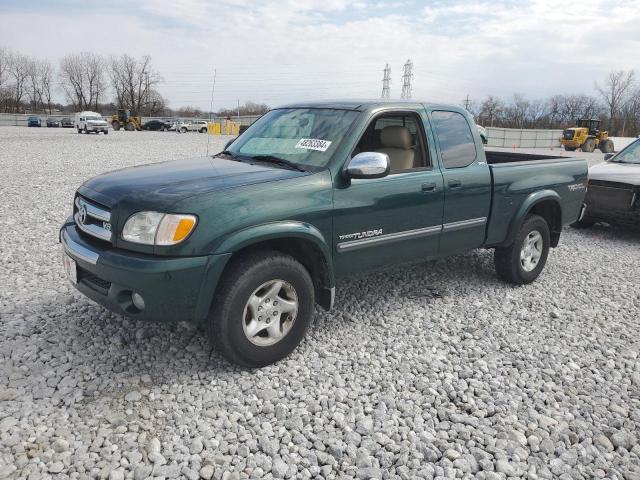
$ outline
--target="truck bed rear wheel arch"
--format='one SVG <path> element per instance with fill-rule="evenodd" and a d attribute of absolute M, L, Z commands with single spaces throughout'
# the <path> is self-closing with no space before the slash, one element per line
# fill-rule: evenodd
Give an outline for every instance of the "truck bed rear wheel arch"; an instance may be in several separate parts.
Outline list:
<path fill-rule="evenodd" d="M 538 214 L 545 219 L 549 226 L 550 232 L 550 240 L 551 247 L 556 247 L 559 242 L 560 235 L 562 228 L 562 210 L 560 204 L 560 196 L 554 191 L 551 190 L 547 191 L 540 191 L 533 193 L 527 197 L 521 206 L 511 225 L 505 244 L 511 244 L 520 227 L 529 214 Z"/>

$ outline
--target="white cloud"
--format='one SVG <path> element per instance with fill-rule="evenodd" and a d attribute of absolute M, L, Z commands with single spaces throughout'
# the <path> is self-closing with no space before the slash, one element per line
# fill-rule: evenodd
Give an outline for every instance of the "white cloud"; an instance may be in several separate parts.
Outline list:
<path fill-rule="evenodd" d="M 165 81 L 161 88 L 173 106 L 193 104 L 208 108 L 213 67 L 217 69 L 216 106 L 229 106 L 244 100 L 264 101 L 273 105 L 287 101 L 312 98 L 377 97 L 381 89 L 382 67 L 389 62 L 392 68 L 392 94 L 399 95 L 402 63 L 410 57 L 415 65 L 414 96 L 430 100 L 457 102 L 468 93 L 475 99 L 490 93 L 507 96 L 517 91 L 534 98 L 558 92 L 593 92 L 593 82 L 604 77 L 608 70 L 638 68 L 640 1 L 634 0 L 611 2 L 586 0 L 576 9 L 548 0 L 524 2 L 421 2 L 321 0 L 216 0 L 174 0 L 170 3 L 141 0 L 134 12 L 116 7 L 92 14 L 87 8 L 70 12 L 2 11 L 3 27 L 0 33 L 0 44 L 35 55 L 56 59 L 73 50 L 94 50 L 103 53 L 151 54 Z"/>

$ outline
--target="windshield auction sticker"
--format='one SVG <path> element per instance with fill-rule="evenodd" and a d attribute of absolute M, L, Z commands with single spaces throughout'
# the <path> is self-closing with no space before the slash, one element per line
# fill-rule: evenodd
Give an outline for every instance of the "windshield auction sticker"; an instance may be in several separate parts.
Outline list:
<path fill-rule="evenodd" d="M 295 147 L 299 149 L 306 149 L 319 151 L 324 152 L 329 148 L 332 142 L 331 141 L 316 139 L 303 139 L 305 138 L 299 140 Z"/>

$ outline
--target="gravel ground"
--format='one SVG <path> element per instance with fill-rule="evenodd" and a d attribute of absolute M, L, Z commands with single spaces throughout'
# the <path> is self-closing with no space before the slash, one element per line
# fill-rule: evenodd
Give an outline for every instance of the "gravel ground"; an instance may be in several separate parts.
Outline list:
<path fill-rule="evenodd" d="M 640 233 L 600 226 L 586 231 L 567 230 L 538 282 L 516 289 L 495 279 L 491 252 L 482 251 L 351 280 L 338 285 L 337 307 L 331 313 L 317 312 L 316 321 L 302 345 L 286 361 L 252 372 L 225 363 L 188 324 L 165 325 L 137 322 L 112 314 L 77 293 L 64 278 L 57 239 L 58 227 L 70 211 L 74 189 L 87 177 L 119 167 L 201 154 L 206 150 L 206 136 L 197 134 L 111 132 L 108 136 L 77 135 L 74 131 L 0 127 L 1 231 L 5 233 L 0 248 L 0 478 L 205 478 L 504 478 L 640 479 L 640 362 L 639 315 Z M 224 139 L 213 142 L 218 150 Z"/>

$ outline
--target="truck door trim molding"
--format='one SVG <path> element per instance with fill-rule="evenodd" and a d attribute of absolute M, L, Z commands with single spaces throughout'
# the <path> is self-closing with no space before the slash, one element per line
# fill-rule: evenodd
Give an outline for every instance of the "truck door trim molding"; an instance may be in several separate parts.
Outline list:
<path fill-rule="evenodd" d="M 338 243 L 336 248 L 339 253 L 342 253 L 372 246 L 385 244 L 405 240 L 414 238 L 439 234 L 442 230 L 442 224 L 434 226 L 382 235 L 374 237 Z"/>
<path fill-rule="evenodd" d="M 487 217 L 481 217 L 455 222 L 447 223 L 443 225 L 443 232 L 449 232 L 479 226 L 486 224 Z"/>

